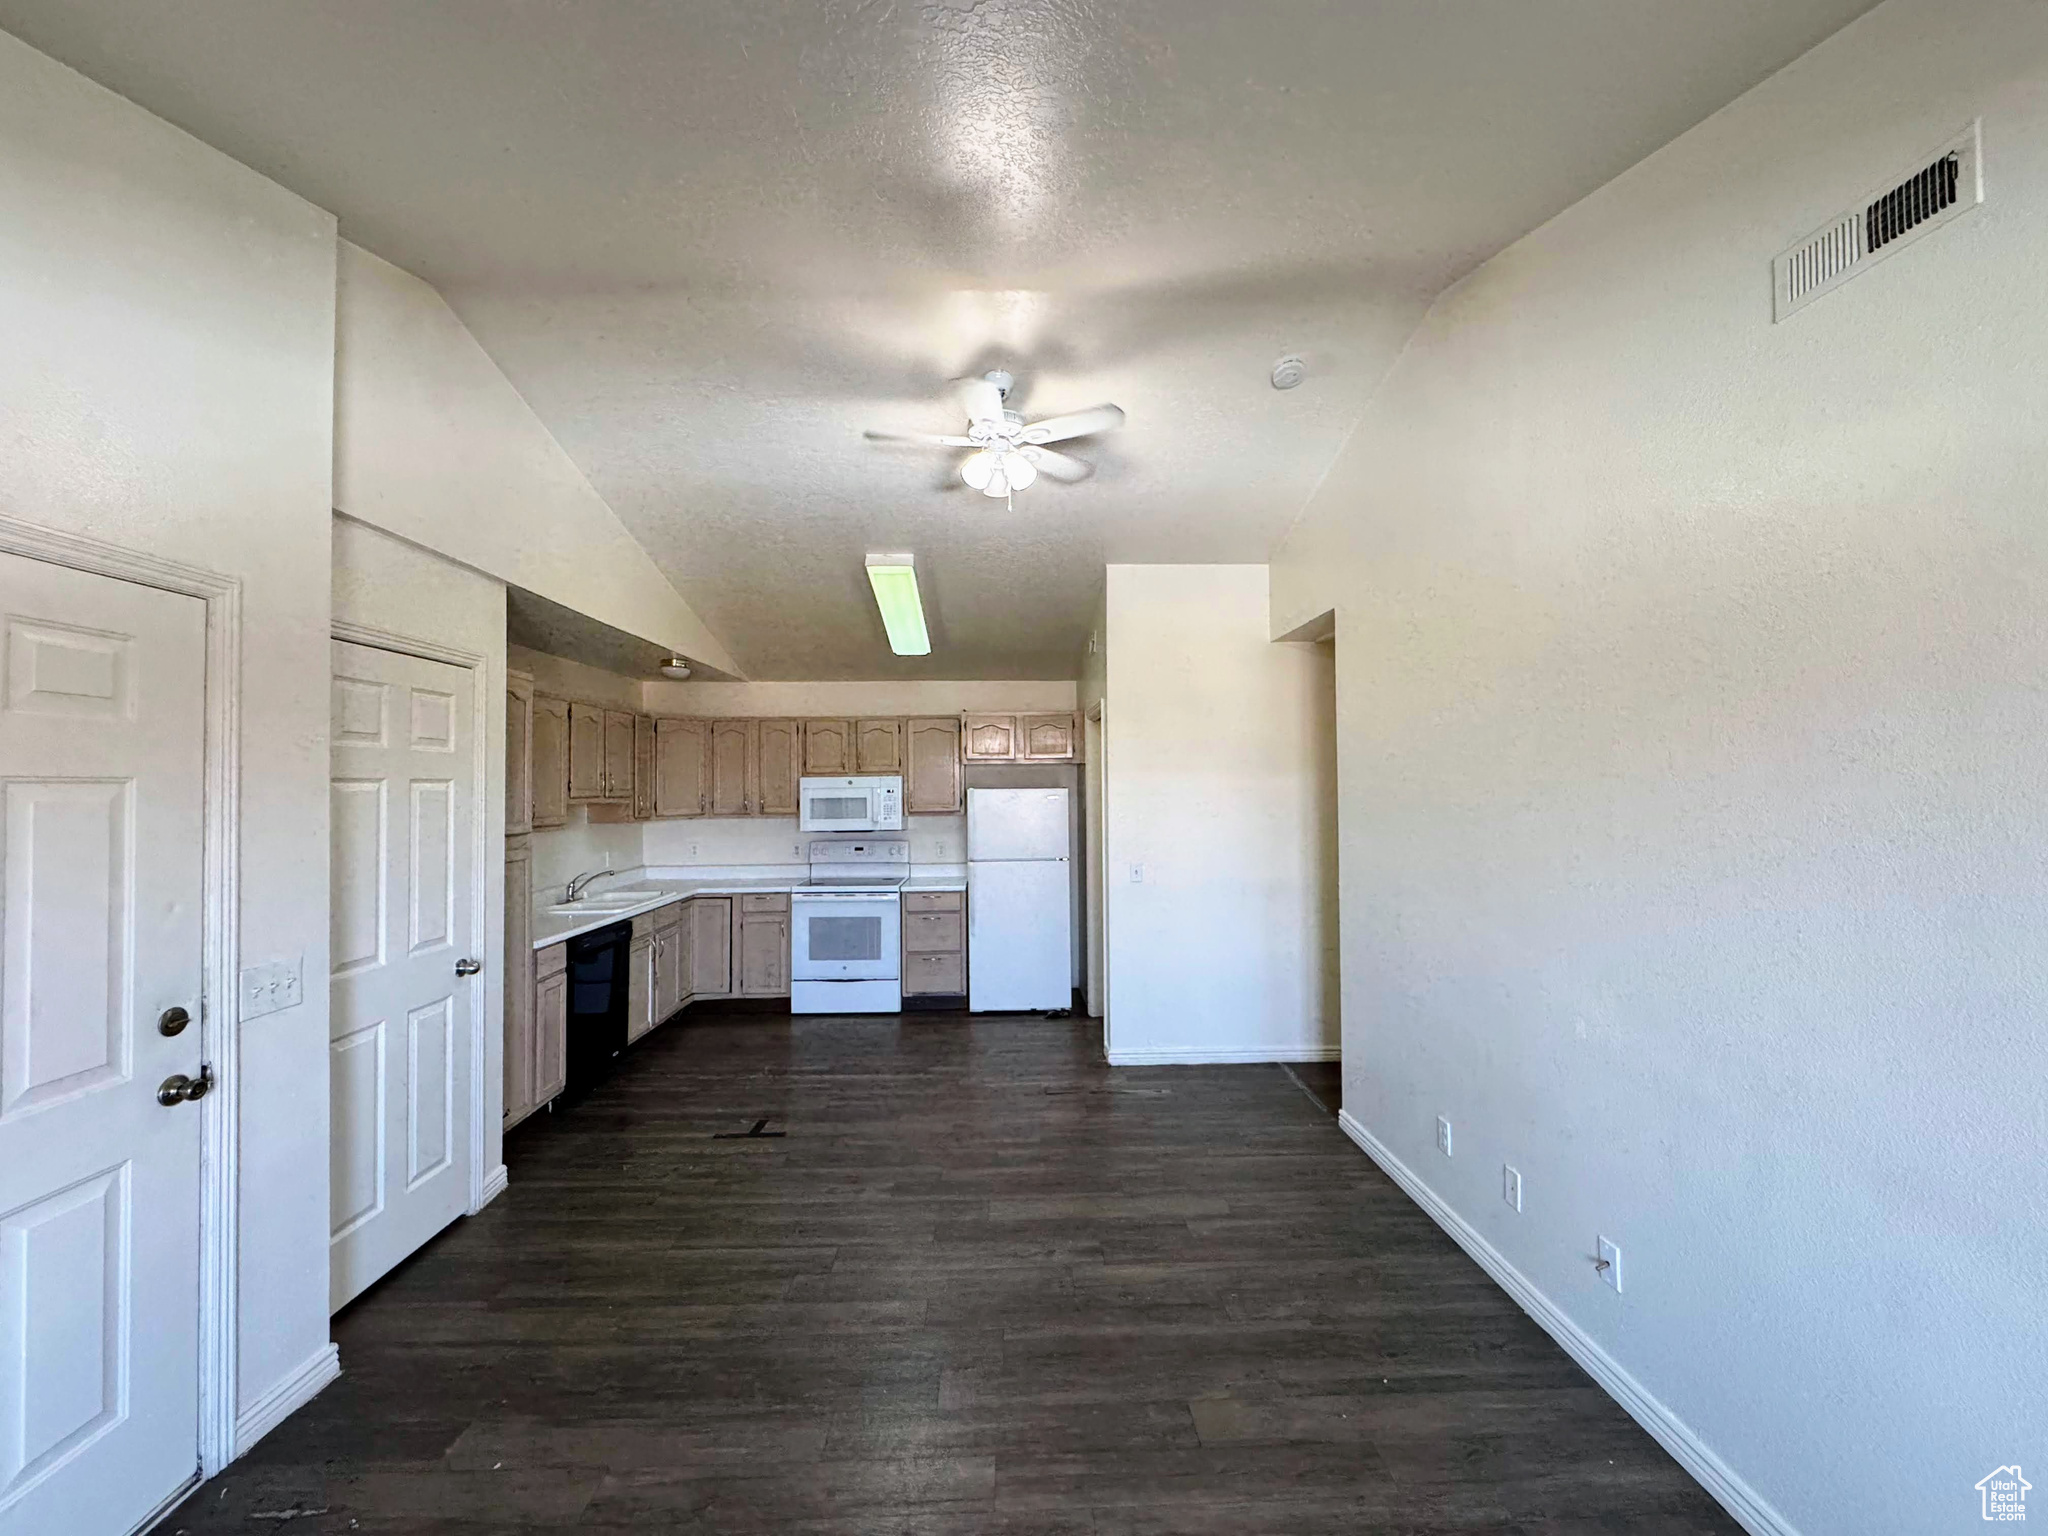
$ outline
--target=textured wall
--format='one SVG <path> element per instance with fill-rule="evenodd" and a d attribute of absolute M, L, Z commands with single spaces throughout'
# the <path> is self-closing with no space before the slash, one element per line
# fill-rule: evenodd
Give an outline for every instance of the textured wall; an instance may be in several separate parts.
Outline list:
<path fill-rule="evenodd" d="M 2030 0 L 1894 0 L 1508 251 L 1438 302 L 1274 566 L 1274 633 L 1335 606 L 1340 674 L 1346 1107 L 1806 1534 L 1959 1530 L 1977 1522 L 1976 1479 L 2040 1446 L 2048 1411 L 2044 1146 L 2048 694 L 2048 549 L 2041 494 L 2048 383 L 2041 230 L 2048 225 L 2048 9 Z M 1773 326 L 1768 262 L 1839 208 L 1925 158 L 1981 112 L 1989 203 Z M 1622 1244 L 1628 1291 L 1603 1289 L 1588 1258 L 1600 1232 Z M 1526 1177 L 1523 1215 L 1500 1199 L 1503 1160 Z M 1456 1158 L 1433 1150 L 1436 1115 L 1456 1122 Z"/>

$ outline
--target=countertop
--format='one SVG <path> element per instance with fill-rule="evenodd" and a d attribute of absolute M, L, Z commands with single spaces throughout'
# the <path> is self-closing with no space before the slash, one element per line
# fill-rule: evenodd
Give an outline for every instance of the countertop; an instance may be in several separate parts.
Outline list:
<path fill-rule="evenodd" d="M 532 947 L 537 950 L 691 897 L 754 894 L 786 894 L 808 883 L 808 876 L 802 872 L 757 876 L 721 875 L 698 879 L 632 878 L 623 880 L 624 888 L 654 893 L 632 906 L 591 906 L 575 915 L 550 911 L 548 902 L 537 906 L 534 918 Z M 902 888 L 907 893 L 967 890 L 965 873 L 934 872 L 913 875 Z"/>

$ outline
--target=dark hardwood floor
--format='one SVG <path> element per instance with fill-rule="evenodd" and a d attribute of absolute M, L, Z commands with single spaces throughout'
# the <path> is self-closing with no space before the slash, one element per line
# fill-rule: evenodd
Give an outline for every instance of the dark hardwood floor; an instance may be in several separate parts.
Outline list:
<path fill-rule="evenodd" d="M 611 1081 L 574 1109 L 521 1127 L 508 1141 L 511 1189 L 479 1217 L 461 1222 L 335 1320 L 344 1377 L 165 1521 L 162 1532 L 377 1533 L 591 1532 L 1323 1536 L 1345 1533 L 1740 1533 L 1715 1504 L 1343 1137 L 1325 1110 L 1278 1066 L 1108 1070 L 1094 1023 L 925 1014 L 895 1021 L 691 1014 L 646 1040 Z"/>

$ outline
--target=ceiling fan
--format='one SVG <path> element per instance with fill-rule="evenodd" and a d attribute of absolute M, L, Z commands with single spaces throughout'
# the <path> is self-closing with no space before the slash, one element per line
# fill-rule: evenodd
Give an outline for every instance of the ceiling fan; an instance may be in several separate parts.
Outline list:
<path fill-rule="evenodd" d="M 1027 423 L 1020 414 L 1004 406 L 1015 379 L 1007 371 L 993 370 L 980 377 L 961 381 L 956 386 L 969 419 L 966 435 L 903 434 L 869 430 L 865 435 L 871 441 L 971 449 L 958 467 L 962 481 L 991 498 L 1004 498 L 1031 485 L 1041 475 L 1067 484 L 1087 478 L 1094 470 L 1090 464 L 1044 445 L 1112 430 L 1123 423 L 1126 414 L 1116 405 L 1104 404 Z"/>

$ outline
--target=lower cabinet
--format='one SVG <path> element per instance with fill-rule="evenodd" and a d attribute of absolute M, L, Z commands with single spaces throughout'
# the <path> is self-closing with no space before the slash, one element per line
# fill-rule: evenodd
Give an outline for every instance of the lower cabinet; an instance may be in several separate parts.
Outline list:
<path fill-rule="evenodd" d="M 549 1102 L 563 1092 L 567 1085 L 567 1029 L 569 1006 L 569 984 L 566 943 L 542 949 L 536 956 L 535 1015 L 536 1104 Z"/>
<path fill-rule="evenodd" d="M 683 1003 L 681 903 L 658 909 L 655 915 L 653 969 L 654 1016 L 658 1023 L 667 1020 Z"/>
<path fill-rule="evenodd" d="M 566 1045 L 568 1002 L 567 945 L 554 944 L 535 952 L 528 938 L 513 949 L 510 940 L 515 921 L 508 901 L 507 982 L 505 1000 L 504 1065 L 505 1096 L 503 1126 L 509 1128 L 564 1091 L 566 1084 Z M 517 919 L 522 929 L 530 918 Z"/>
<path fill-rule="evenodd" d="M 789 996 L 790 918 L 789 896 L 779 894 L 747 894 L 740 897 L 739 938 L 737 946 L 738 994 L 749 997 Z"/>
<path fill-rule="evenodd" d="M 629 952 L 627 1034 L 628 1043 L 643 1037 L 657 1022 L 653 984 L 653 936 L 650 915 L 634 919 L 634 933 Z M 643 922 L 650 925 L 646 932 L 640 931 Z"/>
<path fill-rule="evenodd" d="M 966 994 L 965 892 L 907 892 L 903 899 L 902 993 L 906 997 L 925 996 L 952 997 Z"/>
<path fill-rule="evenodd" d="M 685 993 L 689 999 L 732 996 L 732 897 L 696 897 L 683 904 L 683 965 Z"/>

